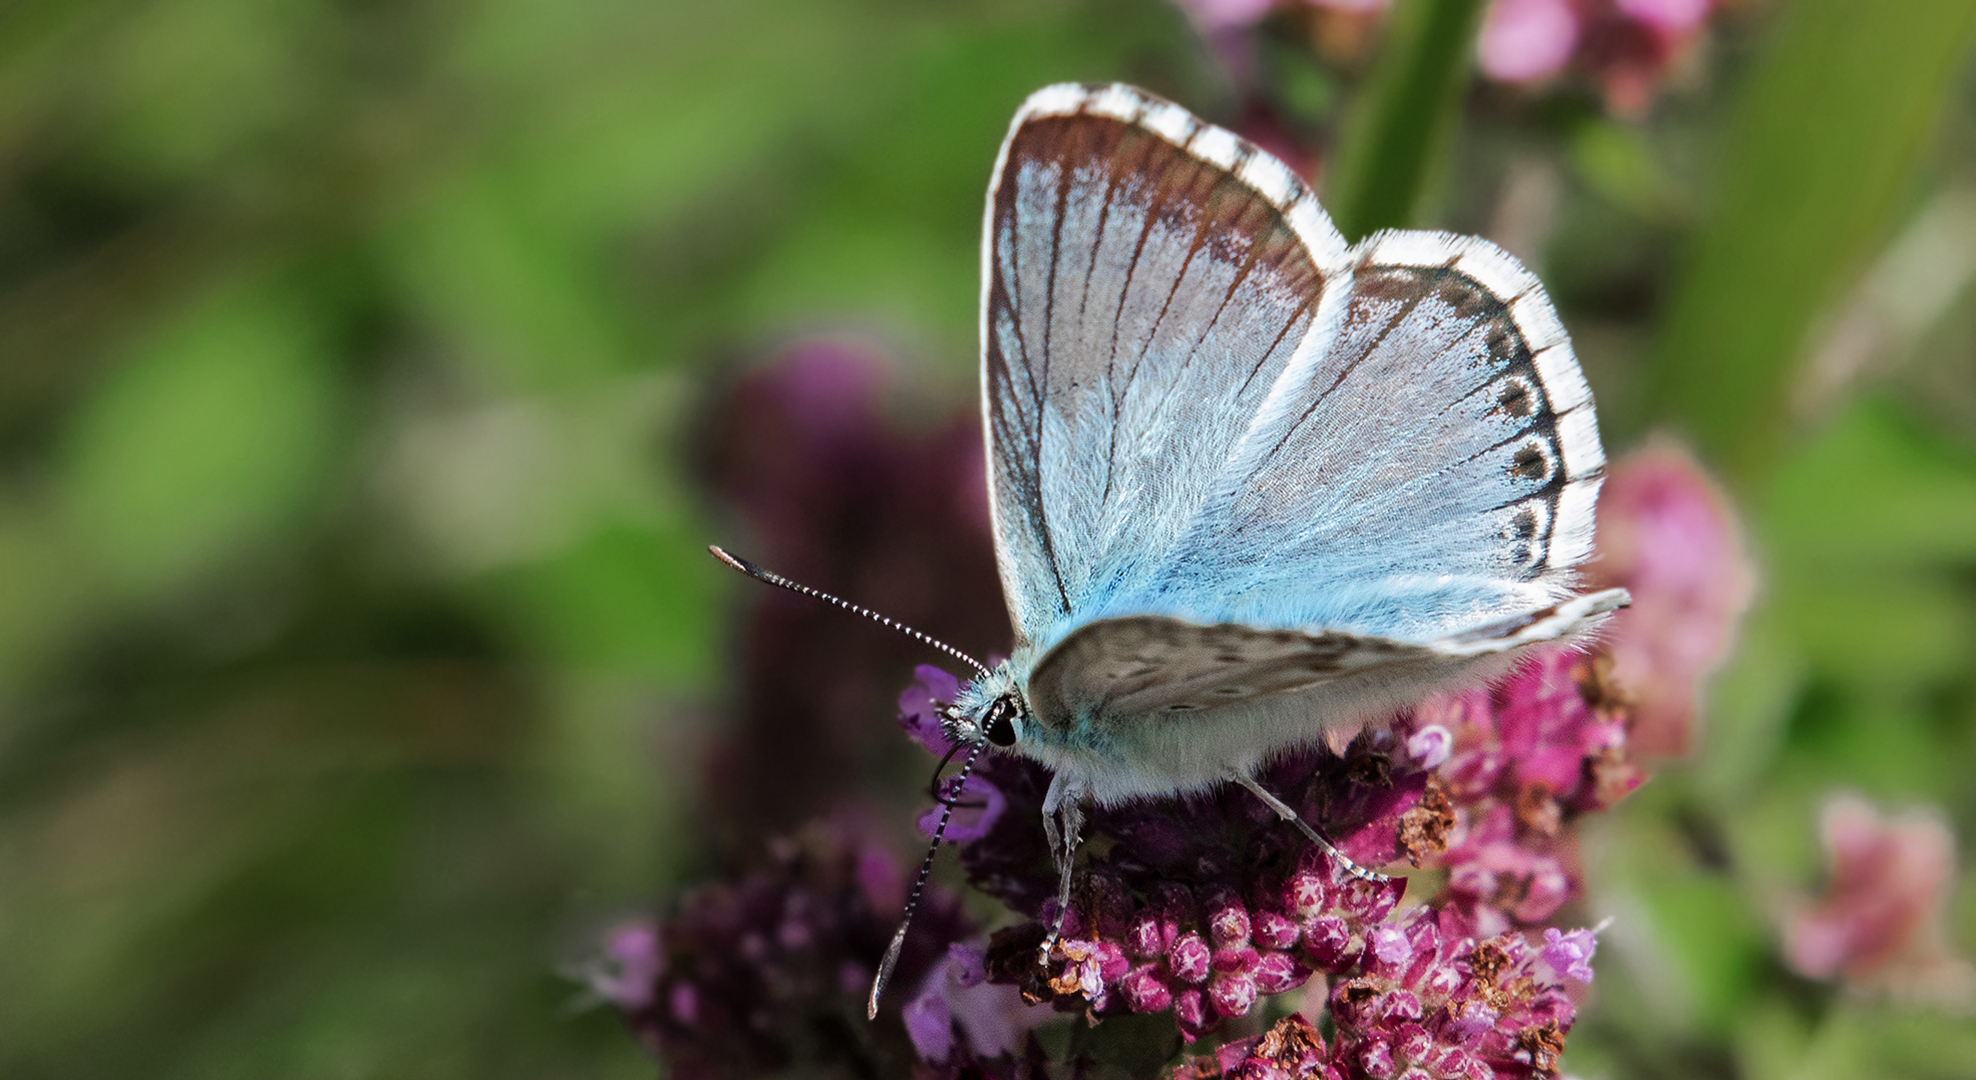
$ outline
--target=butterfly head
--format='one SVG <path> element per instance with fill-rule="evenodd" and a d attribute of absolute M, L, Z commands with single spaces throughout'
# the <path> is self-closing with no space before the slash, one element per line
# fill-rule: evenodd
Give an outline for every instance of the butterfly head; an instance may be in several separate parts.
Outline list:
<path fill-rule="evenodd" d="M 942 709 L 943 726 L 948 737 L 957 742 L 970 744 L 984 742 L 1001 747 L 1013 747 L 1024 734 L 1029 720 L 1029 710 L 1010 665 L 1005 662 L 993 671 L 962 687 L 954 702 Z"/>

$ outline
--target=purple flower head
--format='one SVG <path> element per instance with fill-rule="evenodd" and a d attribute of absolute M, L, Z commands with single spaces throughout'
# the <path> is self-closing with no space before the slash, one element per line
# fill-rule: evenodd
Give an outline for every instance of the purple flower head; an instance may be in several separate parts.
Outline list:
<path fill-rule="evenodd" d="M 1545 943 L 1541 953 L 1542 958 L 1556 977 L 1571 979 L 1581 983 L 1590 983 L 1594 977 L 1591 961 L 1596 950 L 1596 939 L 1594 930 L 1582 929 L 1565 932 L 1555 927 L 1546 927 L 1543 932 Z"/>
<path fill-rule="evenodd" d="M 932 665 L 919 665 L 915 670 L 916 681 L 900 694 L 898 700 L 898 724 L 927 751 L 936 755 L 945 755 L 952 745 L 945 732 L 938 707 L 954 700 L 960 689 L 959 679 L 943 669 Z"/>
<path fill-rule="evenodd" d="M 966 1050 L 978 1061 L 1009 1058 L 1020 1050 L 1025 1036 L 1047 1014 L 1025 1007 L 1014 988 L 986 983 L 986 956 L 979 947 L 966 942 L 950 945 L 947 957 L 930 971 L 918 994 L 901 1010 L 906 1029 L 920 1060 L 934 1065 L 948 1062 L 954 1053 L 957 1029 Z"/>
<path fill-rule="evenodd" d="M 603 958 L 583 972 L 584 979 L 598 996 L 624 1012 L 638 1012 L 650 1006 L 663 961 L 659 928 L 647 921 L 619 926 L 607 935 Z"/>
<path fill-rule="evenodd" d="M 641 1038 L 670 1062 L 676 1075 L 711 1077 L 749 1075 L 819 1051 L 806 1034 L 831 1017 L 862 1014 L 864 996 L 898 917 L 898 896 L 874 897 L 873 846 L 855 842 L 841 829 L 813 828 L 800 837 L 771 844 L 766 858 L 732 877 L 704 885 L 684 898 L 677 914 L 656 924 L 626 928 L 611 936 L 610 953 L 616 967 L 606 992 Z M 927 889 L 896 976 L 896 986 L 929 985 L 935 975 L 954 983 L 970 969 L 947 949 L 972 932 L 956 898 L 938 887 Z M 903 1032 L 917 1048 L 935 1049 L 938 1011 L 943 1008 L 972 1036 L 970 1021 L 981 1009 L 957 1010 L 953 994 L 931 1002 L 917 994 Z"/>
<path fill-rule="evenodd" d="M 948 821 L 945 836 L 946 842 L 965 843 L 980 838 L 992 830 L 1007 806 L 1007 799 L 992 782 L 981 776 L 970 776 L 962 786 L 956 778 L 949 778 L 942 783 L 942 797 L 954 800 L 956 805 Z M 934 836 L 943 809 L 936 806 L 922 815 L 918 822 L 919 830 L 928 837 Z"/>
<path fill-rule="evenodd" d="M 1165 1015 L 1186 1043 L 1205 1039 L 1287 993 L 1330 1011 L 1330 1041 L 1298 1015 L 1183 1066 L 1189 1076 L 1503 1080 L 1553 1073 L 1597 946 L 1593 932 L 1549 925 L 1578 893 L 1577 822 L 1610 806 L 1641 782 L 1632 733 L 1640 690 L 1619 691 L 1614 642 L 1637 641 L 1649 677 L 1702 669 L 1658 636 L 1684 631 L 1695 581 L 1717 579 L 1681 560 L 1719 560 L 1711 523 L 1677 480 L 1630 490 L 1614 478 L 1620 496 L 1600 526 L 1646 545 L 1625 558 L 1610 552 L 1598 571 L 1680 616 L 1620 622 L 1588 648 L 1534 648 L 1498 684 L 1425 699 L 1391 719 L 1273 759 L 1254 777 L 1363 868 L 1427 868 L 1433 875 L 1368 882 L 1239 785 L 1088 808 L 1060 937 L 1038 958 L 1060 901 L 1040 811 L 1052 776 L 1025 754 L 992 749 L 976 758 L 969 781 L 946 780 L 940 796 L 959 801 L 947 830 L 968 883 L 1015 915 L 980 948 L 952 895 L 933 887 L 923 902 L 893 984 L 891 1014 L 854 1039 L 831 1026 L 857 1016 L 907 887 L 902 867 L 881 849 L 832 834 L 772 847 L 770 860 L 689 895 L 675 916 L 617 942 L 593 983 L 685 1077 L 818 1067 L 834 1053 L 865 1053 L 928 1078 L 1040 1072 L 1043 1052 L 1028 1031 L 1057 1010 L 1097 1023 L 1128 1013 Z M 880 380 L 852 349 L 808 345 L 736 390 L 736 404 L 801 458 L 778 473 L 743 443 L 727 447 L 720 485 L 760 528 L 890 545 L 906 535 L 914 551 L 890 551 L 884 575 L 846 548 L 779 561 L 778 566 L 941 631 L 925 607 L 1000 611 L 955 595 L 941 561 L 950 552 L 986 553 L 977 445 L 892 435 L 876 403 Z M 866 730 L 839 723 L 867 702 L 838 672 L 759 680 L 804 687 L 803 697 L 748 703 L 760 735 L 800 726 L 826 749 L 751 738 L 773 758 L 756 769 L 829 769 Z M 897 700 L 900 728 L 932 756 L 949 751 L 938 708 L 961 690 L 953 673 L 925 665 Z M 925 503 L 868 498 L 881 523 L 830 509 L 819 488 L 841 499 L 867 466 Z M 781 597 L 762 602 L 750 663 L 765 663 L 794 625 Z M 1572 65 L 1602 25 L 1586 13 L 1613 0 L 1560 0 L 1573 22 Z M 947 631 L 980 653 L 1002 628 Z M 812 392 L 821 412 L 776 428 Z M 904 560 L 903 602 L 882 594 Z M 836 624 L 827 649 L 851 638 Z"/>

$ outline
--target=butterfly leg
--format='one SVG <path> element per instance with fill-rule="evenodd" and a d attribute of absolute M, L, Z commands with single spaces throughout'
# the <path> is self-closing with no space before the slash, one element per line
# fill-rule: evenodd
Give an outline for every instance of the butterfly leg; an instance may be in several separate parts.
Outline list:
<path fill-rule="evenodd" d="M 1039 951 L 1039 962 L 1046 966 L 1052 950 L 1061 934 L 1070 901 L 1073 860 L 1081 838 L 1083 791 L 1070 789 L 1060 773 L 1053 781 L 1044 801 L 1043 816 L 1046 836 L 1059 877 L 1058 903 L 1055 916 Z"/>
<path fill-rule="evenodd" d="M 1279 815 L 1281 819 L 1293 824 L 1313 842 L 1329 853 L 1342 864 L 1345 869 L 1363 880 L 1381 883 L 1390 880 L 1387 876 L 1361 867 L 1352 860 L 1301 818 L 1294 809 L 1271 793 L 1251 777 L 1239 775 L 1232 778 L 1239 784 L 1253 793 Z"/>

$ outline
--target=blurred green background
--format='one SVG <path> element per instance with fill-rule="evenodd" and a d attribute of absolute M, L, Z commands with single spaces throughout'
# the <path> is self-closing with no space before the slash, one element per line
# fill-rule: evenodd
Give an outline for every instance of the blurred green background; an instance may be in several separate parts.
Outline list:
<path fill-rule="evenodd" d="M 1941 806 L 1966 842 L 1976 829 L 1976 183 L 1976 2 L 1788 0 L 1727 5 L 1640 112 L 1621 116 L 1572 79 L 1534 90 L 1476 83 L 1459 55 L 1427 70 L 1435 17 L 1471 34 L 1476 4 L 1403 4 L 1387 37 L 1339 46 L 1305 13 L 1281 13 L 1257 29 L 1240 79 L 1179 9 L 1147 0 L 619 2 L 615 0 L 25 0 L 0 8 L 0 1077 L 649 1076 L 655 1066 L 569 976 L 610 920 L 658 904 L 706 862 L 697 755 L 725 695 L 740 591 L 702 551 L 736 526 L 700 493 L 685 449 L 702 402 L 733 372 L 808 334 L 865 340 L 895 360 L 902 398 L 936 417 L 972 407 L 980 197 L 1006 120 L 1026 92 L 1057 79 L 1136 81 L 1227 124 L 1261 116 L 1320 163 L 1340 221 L 1483 231 L 1529 259 L 1553 289 L 1595 389 L 1614 456 L 1659 430 L 1685 436 L 1739 500 L 1763 583 L 1736 656 L 1716 683 L 1699 747 L 1613 813 L 1594 839 L 1590 911 L 1619 916 L 1567 1066 L 1583 1077 L 1976 1077 L 1976 1033 L 1966 1016 L 1819 987 L 1784 972 L 1775 929 L 1785 898 L 1818 884 L 1817 807 L 1833 789 Z M 1965 855 L 1949 927 L 1965 955 L 1976 945 L 1976 891 Z"/>

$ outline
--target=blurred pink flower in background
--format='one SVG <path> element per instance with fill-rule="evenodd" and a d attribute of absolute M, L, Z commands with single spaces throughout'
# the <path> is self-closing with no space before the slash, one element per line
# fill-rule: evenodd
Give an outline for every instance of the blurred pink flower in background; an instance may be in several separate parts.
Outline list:
<path fill-rule="evenodd" d="M 1478 62 L 1483 75 L 1493 80 L 1505 82 L 1528 82 L 1546 78 L 1561 72 L 1570 60 L 1578 39 L 1579 21 L 1568 0 L 1498 0 L 1490 8 L 1478 42 Z"/>
<path fill-rule="evenodd" d="M 1211 31 L 1245 27 L 1259 21 L 1274 5 L 1274 0 L 1182 0 L 1180 5 L 1204 31 Z"/>
<path fill-rule="evenodd" d="M 1180 5 L 1205 31 L 1246 27 L 1259 21 L 1278 5 L 1276 0 L 1179 0 Z M 1356 14 L 1369 14 L 1384 10 L 1390 0 L 1300 0 L 1303 6 Z M 1290 0 L 1284 7 L 1298 6 L 1298 0 Z"/>
<path fill-rule="evenodd" d="M 1637 116 L 1649 107 L 1667 72 L 1696 36 L 1717 4 L 1717 0 L 1493 0 L 1478 39 L 1477 63 L 1484 78 L 1503 83 L 1537 83 L 1573 70 L 1598 85 L 1611 112 Z"/>
<path fill-rule="evenodd" d="M 1713 6 L 1713 0 L 1615 0 L 1614 5 L 1624 15 L 1669 35 L 1683 34 L 1698 28 L 1707 17 Z"/>
<path fill-rule="evenodd" d="M 1976 1004 L 1976 968 L 1949 951 L 1946 912 L 1956 866 L 1955 838 L 1940 813 L 1921 809 L 1890 817 L 1858 795 L 1842 794 L 1829 799 L 1821 816 L 1821 832 L 1828 859 L 1828 878 L 1823 895 L 1814 902 L 1801 899 L 1785 921 L 1784 950 L 1789 967 L 1808 978 L 1840 981 L 1857 990 L 1883 992 L 1899 998 L 1966 1009 Z"/>
<path fill-rule="evenodd" d="M 1701 680 L 1728 653 L 1738 621 L 1753 592 L 1754 580 L 1731 509 L 1710 479 L 1687 453 L 1668 442 L 1654 442 L 1612 466 L 1598 506 L 1598 557 L 1589 569 L 1590 583 L 1599 587 L 1622 586 L 1632 591 L 1633 605 L 1614 616 L 1602 639 L 1613 660 L 1612 679 L 1631 697 L 1633 724 L 1628 742 L 1636 754 L 1682 755 L 1692 743 Z"/>

